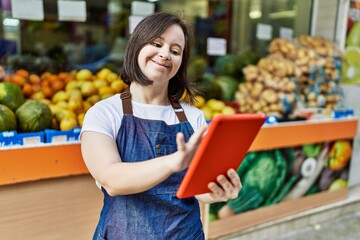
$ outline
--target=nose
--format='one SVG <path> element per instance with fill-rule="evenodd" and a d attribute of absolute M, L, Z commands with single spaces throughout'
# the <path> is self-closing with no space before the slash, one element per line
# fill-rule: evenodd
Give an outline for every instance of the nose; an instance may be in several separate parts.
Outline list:
<path fill-rule="evenodd" d="M 166 60 L 170 59 L 170 51 L 164 48 L 162 48 L 159 52 L 158 54 L 161 58 Z"/>

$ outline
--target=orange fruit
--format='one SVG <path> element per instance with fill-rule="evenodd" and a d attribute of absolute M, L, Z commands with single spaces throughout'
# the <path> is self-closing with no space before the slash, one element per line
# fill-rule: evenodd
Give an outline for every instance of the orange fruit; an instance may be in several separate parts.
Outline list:
<path fill-rule="evenodd" d="M 26 78 L 20 75 L 16 74 L 15 74 L 11 76 L 11 82 L 12 82 L 22 87 L 25 83 L 26 82 Z"/>
<path fill-rule="evenodd" d="M 23 77 L 23 78 L 27 78 L 29 75 L 28 71 L 24 69 L 18 69 L 15 73 L 15 74 Z"/>
<path fill-rule="evenodd" d="M 29 98 L 33 93 L 34 92 L 31 84 L 29 83 L 25 83 L 22 89 L 22 91 L 27 98 Z"/>
<path fill-rule="evenodd" d="M 52 98 L 53 94 L 54 96 L 54 91 L 51 87 L 47 86 L 43 86 L 45 87 L 42 87 L 42 91 L 45 97 L 48 98 Z"/>
<path fill-rule="evenodd" d="M 56 92 L 64 89 L 65 87 L 65 83 L 64 81 L 60 79 L 56 79 L 55 81 L 51 82 L 51 88 Z"/>
<path fill-rule="evenodd" d="M 35 74 L 30 74 L 29 77 L 29 82 L 32 84 L 40 84 L 41 80 L 39 76 Z"/>

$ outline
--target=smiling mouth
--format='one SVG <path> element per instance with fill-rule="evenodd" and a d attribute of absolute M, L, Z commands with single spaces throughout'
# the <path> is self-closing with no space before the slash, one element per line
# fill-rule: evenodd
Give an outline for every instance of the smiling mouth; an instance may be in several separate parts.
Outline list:
<path fill-rule="evenodd" d="M 154 60 L 151 60 L 152 62 L 163 67 L 168 68 L 171 66 L 164 63 L 158 62 Z"/>

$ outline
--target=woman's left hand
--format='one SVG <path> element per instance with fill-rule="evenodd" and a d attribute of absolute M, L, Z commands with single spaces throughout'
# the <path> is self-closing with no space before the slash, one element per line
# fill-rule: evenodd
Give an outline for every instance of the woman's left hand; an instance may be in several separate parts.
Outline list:
<path fill-rule="evenodd" d="M 212 191 L 209 194 L 209 196 L 213 202 L 229 201 L 227 200 L 232 199 L 233 199 L 237 198 L 238 194 L 241 190 L 242 186 L 240 178 L 237 173 L 234 169 L 229 169 L 227 172 L 227 176 L 221 175 L 217 176 L 216 182 L 211 182 L 208 184 L 208 188 Z"/>

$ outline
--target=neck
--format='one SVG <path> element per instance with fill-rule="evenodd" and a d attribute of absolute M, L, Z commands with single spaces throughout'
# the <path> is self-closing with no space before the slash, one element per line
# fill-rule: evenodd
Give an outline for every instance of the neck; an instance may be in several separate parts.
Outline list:
<path fill-rule="evenodd" d="M 138 102 L 147 104 L 164 105 L 169 105 L 170 103 L 167 93 L 167 88 L 156 87 L 152 85 L 144 87 L 133 82 L 130 86 L 130 91 L 132 95 L 132 100 Z"/>

